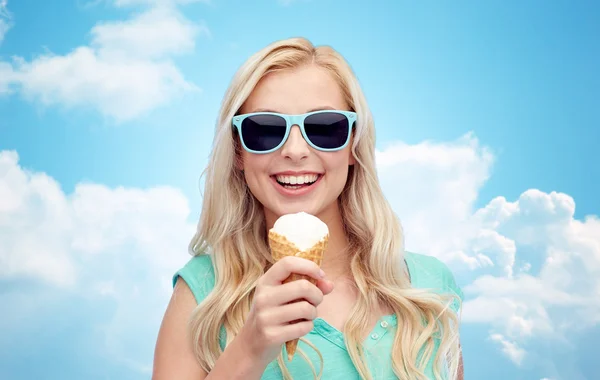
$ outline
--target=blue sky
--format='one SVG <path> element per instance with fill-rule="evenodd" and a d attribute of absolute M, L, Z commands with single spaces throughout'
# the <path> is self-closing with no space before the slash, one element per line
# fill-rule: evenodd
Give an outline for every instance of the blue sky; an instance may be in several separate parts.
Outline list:
<path fill-rule="evenodd" d="M 274 40 L 303 35 L 316 44 L 330 44 L 347 58 L 361 82 L 376 121 L 379 172 L 384 190 L 404 224 L 408 249 L 437 256 L 451 267 L 466 295 L 462 333 L 467 379 L 589 379 L 600 369 L 592 353 L 600 336 L 600 211 L 597 148 L 600 137 L 600 83 L 599 6 L 592 1 L 462 2 L 263 1 L 255 2 L 172 0 L 68 0 L 48 2 L 0 0 L 0 305 L 0 379 L 41 378 L 149 378 L 156 332 L 170 294 L 170 275 L 188 259 L 186 248 L 200 209 L 198 177 L 206 162 L 220 100 L 236 68 L 252 53 Z"/>

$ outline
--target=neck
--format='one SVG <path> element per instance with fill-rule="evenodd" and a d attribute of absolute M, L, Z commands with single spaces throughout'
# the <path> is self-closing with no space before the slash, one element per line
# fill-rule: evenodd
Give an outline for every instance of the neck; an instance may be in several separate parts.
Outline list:
<path fill-rule="evenodd" d="M 350 260 L 349 243 L 344 230 L 343 222 L 337 202 L 332 209 L 317 216 L 328 225 L 329 233 L 329 237 L 328 244 L 321 267 L 325 272 L 330 280 L 332 280 L 350 275 Z"/>
<path fill-rule="evenodd" d="M 346 235 L 344 231 L 343 221 L 341 215 L 338 203 L 336 202 L 325 210 L 316 216 L 324 222 L 328 226 L 329 232 L 329 238 L 327 248 L 324 255 L 321 267 L 326 274 L 328 279 L 333 280 L 342 277 L 350 276 L 350 252 L 348 251 L 349 243 Z M 271 229 L 277 218 L 274 214 L 266 212 L 267 229 Z"/>

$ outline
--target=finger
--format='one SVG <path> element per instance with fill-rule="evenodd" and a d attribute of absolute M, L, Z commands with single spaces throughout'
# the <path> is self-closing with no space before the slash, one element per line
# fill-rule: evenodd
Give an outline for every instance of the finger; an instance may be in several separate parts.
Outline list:
<path fill-rule="evenodd" d="M 279 341 L 285 342 L 303 337 L 312 331 L 314 327 L 314 322 L 311 320 L 307 321 L 300 321 L 296 323 L 288 324 L 281 325 L 274 328 L 274 332 L 277 336 Z"/>
<path fill-rule="evenodd" d="M 284 305 L 276 309 L 275 314 L 273 317 L 273 322 L 279 325 L 283 324 L 287 324 L 291 322 L 299 322 L 305 320 L 314 320 L 317 316 L 317 311 L 315 306 L 306 301 L 299 301 L 285 305 Z"/>
<path fill-rule="evenodd" d="M 272 288 L 272 290 L 269 294 L 271 298 L 270 301 L 272 305 L 283 305 L 294 301 L 305 300 L 316 307 L 323 301 L 323 292 L 315 285 L 305 279 L 299 279 L 301 280 L 294 281 Z"/>
<path fill-rule="evenodd" d="M 279 285 L 293 273 L 310 276 L 316 280 L 324 279 L 324 273 L 317 264 L 309 260 L 303 258 L 292 256 L 287 256 L 275 263 L 264 275 L 264 283 L 267 285 Z"/>
<path fill-rule="evenodd" d="M 321 291 L 324 295 L 326 295 L 332 292 L 334 288 L 334 284 L 333 281 L 328 280 L 324 279 L 326 280 L 319 280 L 316 285 Z"/>

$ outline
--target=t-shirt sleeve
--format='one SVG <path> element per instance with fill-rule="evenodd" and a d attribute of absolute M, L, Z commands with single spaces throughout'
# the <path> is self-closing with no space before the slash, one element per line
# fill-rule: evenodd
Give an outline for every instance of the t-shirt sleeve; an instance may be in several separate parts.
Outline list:
<path fill-rule="evenodd" d="M 411 271 L 411 281 L 414 288 L 426 288 L 434 291 L 457 296 L 450 305 L 451 309 L 458 314 L 461 307 L 464 296 L 462 290 L 458 285 L 452 272 L 446 264 L 434 256 L 419 254 L 407 252 L 406 258 L 408 266 Z"/>
<path fill-rule="evenodd" d="M 459 297 L 458 299 L 454 299 L 450 307 L 458 314 L 460 309 L 462 308 L 462 304 L 464 300 L 464 293 L 460 287 L 457 283 L 454 275 L 448 266 L 444 262 L 439 261 L 440 263 L 443 281 L 447 292 L 451 293 Z"/>
<path fill-rule="evenodd" d="M 186 283 L 192 292 L 198 304 L 202 302 L 214 287 L 215 280 L 214 275 L 214 271 L 212 263 L 211 256 L 207 254 L 201 254 L 191 258 L 186 264 L 173 275 L 172 282 L 173 288 L 180 276 Z"/>

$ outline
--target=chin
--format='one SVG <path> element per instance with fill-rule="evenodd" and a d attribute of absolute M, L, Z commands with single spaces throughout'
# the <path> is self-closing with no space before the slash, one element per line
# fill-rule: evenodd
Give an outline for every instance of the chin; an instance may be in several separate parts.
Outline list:
<path fill-rule="evenodd" d="M 291 214 L 295 213 L 304 212 L 312 215 L 316 215 L 320 212 L 319 208 L 318 208 L 313 205 L 306 204 L 306 205 L 299 204 L 295 205 L 283 205 L 277 208 L 277 212 L 276 213 L 278 217 L 287 214 Z"/>

